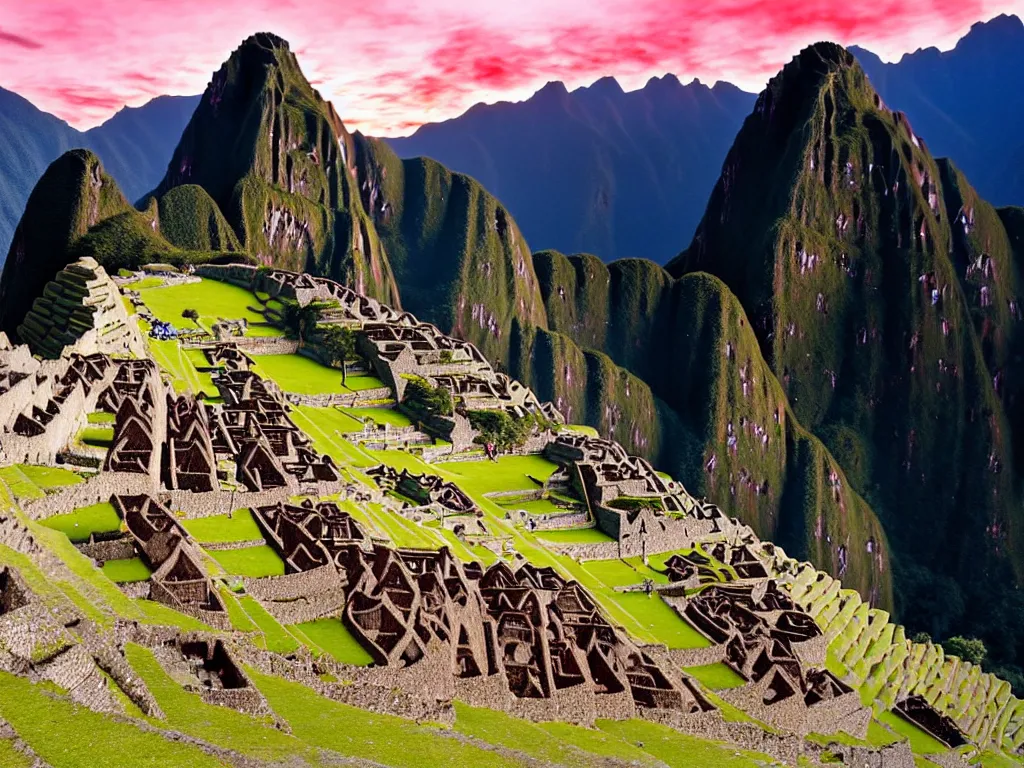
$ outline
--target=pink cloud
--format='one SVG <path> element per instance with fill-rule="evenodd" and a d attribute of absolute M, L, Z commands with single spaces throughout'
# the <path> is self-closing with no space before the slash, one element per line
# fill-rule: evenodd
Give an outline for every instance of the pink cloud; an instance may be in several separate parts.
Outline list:
<path fill-rule="evenodd" d="M 754 92 L 804 45 L 824 39 L 867 47 L 888 59 L 930 44 L 948 49 L 975 21 L 1017 8 L 1019 0 L 885 0 L 857 4 L 844 0 L 515 0 L 480 0 L 472 4 L 457 0 L 306 0 L 170 0 L 156 4 L 128 0 L 39 0 L 4 4 L 0 11 L 0 83 L 81 128 L 97 124 L 123 105 L 137 105 L 160 93 L 199 93 L 212 74 L 245 36 L 266 29 L 289 39 L 308 77 L 345 117 L 349 128 L 377 134 L 404 133 L 423 123 L 455 116 L 476 102 L 525 98 L 548 80 L 563 80 L 571 88 L 609 74 L 618 77 L 625 87 L 637 87 L 652 76 L 670 72 L 711 82 L 724 78 Z"/>

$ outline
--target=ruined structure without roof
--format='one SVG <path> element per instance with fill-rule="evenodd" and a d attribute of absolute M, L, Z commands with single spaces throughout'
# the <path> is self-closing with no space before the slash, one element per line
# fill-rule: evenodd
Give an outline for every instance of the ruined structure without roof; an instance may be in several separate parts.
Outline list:
<path fill-rule="evenodd" d="M 957 765 L 962 750 L 998 745 L 1011 753 L 1024 745 L 1024 708 L 995 677 L 906 639 L 901 629 L 829 576 L 797 561 L 613 441 L 560 429 L 561 415 L 520 383 L 493 369 L 475 347 L 327 279 L 235 266 L 199 268 L 201 274 L 299 303 L 333 300 L 323 319 L 354 329 L 363 370 L 384 381 L 387 397 L 372 389 L 375 408 L 403 408 L 403 390 L 415 376 L 451 392 L 457 413 L 443 418 L 406 409 L 419 423 L 400 434 L 424 437 L 402 453 L 359 442 L 363 433 L 326 427 L 339 414 L 333 405 L 308 405 L 258 373 L 260 349 L 279 340 L 188 341 L 195 365 L 219 396 L 176 389 L 154 361 L 75 351 L 45 362 L 0 338 L 0 452 L 4 462 L 74 467 L 85 479 L 19 500 L 21 509 L 0 519 L 0 541 L 60 582 L 76 582 L 62 555 L 51 554 L 39 533 L 68 512 L 110 504 L 117 520 L 72 541 L 107 590 L 112 566 L 136 569 L 118 585 L 125 604 L 106 627 L 69 601 L 53 613 L 41 584 L 22 578 L 20 560 L 0 566 L 0 668 L 62 685 L 75 702 L 125 717 L 125 699 L 158 721 L 168 703 L 154 677 L 131 667 L 144 652 L 171 682 L 204 704 L 231 708 L 288 728 L 268 678 L 300 683 L 314 695 L 423 721 L 455 723 L 455 701 L 538 722 L 556 720 L 592 727 L 607 721 L 638 722 L 763 752 L 782 763 L 827 762 L 840 753 L 848 764 L 911 768 L 915 757 L 895 730 L 890 747 L 871 742 L 883 711 L 944 745 L 943 765 Z M 491 409 L 543 418 L 517 455 L 485 459 L 465 412 Z M 109 447 L 81 446 L 76 435 L 95 424 L 109 425 Z M 734 683 L 720 688 L 702 676 L 710 668 Z"/>

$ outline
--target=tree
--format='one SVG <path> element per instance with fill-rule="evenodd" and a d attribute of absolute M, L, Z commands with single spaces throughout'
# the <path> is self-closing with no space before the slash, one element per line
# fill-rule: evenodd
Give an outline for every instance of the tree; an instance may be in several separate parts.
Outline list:
<path fill-rule="evenodd" d="M 305 341 L 311 334 L 315 332 L 320 321 L 321 313 L 325 310 L 337 306 L 337 302 L 329 301 L 313 301 L 303 306 L 293 299 L 281 299 L 283 307 L 282 319 L 287 331 L 301 342 Z"/>
<path fill-rule="evenodd" d="M 352 329 L 344 326 L 331 325 L 321 329 L 324 348 L 333 359 L 342 363 L 343 384 L 347 381 L 347 364 L 356 357 L 356 334 Z"/>
<path fill-rule="evenodd" d="M 198 310 L 187 308 L 182 311 L 182 318 L 189 320 L 198 325 L 199 315 Z"/>
<path fill-rule="evenodd" d="M 442 416 L 451 416 L 454 411 L 451 395 L 448 390 L 440 386 L 432 387 L 425 380 L 417 379 L 409 382 L 405 389 L 405 400 L 419 406 L 432 413 Z"/>
<path fill-rule="evenodd" d="M 973 664 L 980 665 L 987 655 L 987 650 L 983 641 L 976 638 L 967 638 L 960 636 L 956 636 L 946 639 L 942 644 L 944 650 L 947 654 L 956 656 L 963 660 Z"/>

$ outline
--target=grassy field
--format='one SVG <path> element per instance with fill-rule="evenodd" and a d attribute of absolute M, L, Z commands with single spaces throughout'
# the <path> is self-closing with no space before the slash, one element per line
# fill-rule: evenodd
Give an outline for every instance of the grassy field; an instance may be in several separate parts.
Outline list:
<path fill-rule="evenodd" d="M 193 768 L 222 768 L 223 763 L 194 746 L 165 738 L 158 733 L 139 729 L 128 722 L 104 716 L 63 698 L 52 696 L 43 684 L 31 684 L 27 679 L 0 672 L 0 717 L 9 722 L 34 751 L 53 768 L 115 768 L 125 765 L 126 756 L 130 756 L 130 765 L 140 768 L 166 768 L 170 766 L 189 766 Z"/>
<path fill-rule="evenodd" d="M 285 568 L 284 562 L 273 548 L 269 546 L 256 546 L 241 549 L 223 550 L 212 550 L 208 552 L 224 569 L 230 575 L 253 577 L 261 577 L 283 575 Z"/>
<path fill-rule="evenodd" d="M 291 413 L 292 419 L 311 439 L 316 450 L 331 456 L 340 464 L 365 468 L 382 463 L 363 450 L 342 438 L 338 435 L 359 429 L 363 426 L 337 408 L 323 408 L 307 406 L 298 406 Z"/>
<path fill-rule="evenodd" d="M 447 737 L 436 729 L 420 725 L 397 717 L 369 712 L 321 697 L 302 685 L 266 676 L 249 669 L 250 676 L 266 697 L 274 711 L 290 723 L 294 736 L 310 744 L 345 755 L 399 768 L 420 768 L 424 766 L 494 768 L 518 765 L 518 762 L 473 744 Z"/>
<path fill-rule="evenodd" d="M 210 743 L 265 761 L 277 762 L 307 758 L 314 759 L 313 751 L 299 740 L 276 729 L 270 717 L 252 717 L 229 708 L 204 703 L 197 694 L 188 692 L 168 676 L 149 650 L 138 645 L 128 644 L 125 649 L 128 660 L 153 693 L 167 717 L 168 726 Z"/>
<path fill-rule="evenodd" d="M 914 753 L 924 755 L 941 753 L 949 751 L 947 747 L 923 730 L 890 711 L 884 711 L 877 716 L 878 721 L 889 727 L 893 732 L 907 739 Z"/>
<path fill-rule="evenodd" d="M 116 415 L 112 413 L 108 413 L 103 411 L 97 411 L 89 414 L 88 413 L 87 420 L 89 424 L 113 424 L 116 419 Z"/>
<path fill-rule="evenodd" d="M 198 372 L 189 356 L 185 354 L 178 343 L 174 341 L 161 341 L 153 339 L 146 339 L 153 358 L 163 370 L 171 375 L 175 391 L 179 393 L 190 391 L 197 394 L 201 392 L 209 398 L 219 398 L 219 392 L 212 382 L 211 374 Z"/>
<path fill-rule="evenodd" d="M 323 618 L 314 621 L 295 625 L 296 629 L 312 642 L 340 663 L 361 666 L 366 666 L 372 663 L 372 658 L 359 642 L 338 618 Z"/>
<path fill-rule="evenodd" d="M 83 478 L 74 472 L 60 468 L 35 465 L 25 465 L 19 464 L 0 468 L 0 477 L 8 486 L 13 494 L 19 498 L 27 499 L 40 498 L 49 490 L 82 482 Z"/>
<path fill-rule="evenodd" d="M 77 439 L 81 442 L 89 446 L 109 449 L 113 443 L 114 435 L 114 427 L 111 425 L 90 425 L 80 432 Z"/>
<path fill-rule="evenodd" d="M 86 541 L 94 533 L 109 533 L 118 531 L 121 526 L 121 519 L 111 504 L 107 502 L 80 508 L 70 513 L 55 516 L 42 521 L 42 525 L 64 533 L 72 542 Z"/>
<path fill-rule="evenodd" d="M 557 469 L 557 465 L 538 455 L 517 456 L 506 455 L 500 456 L 497 462 L 487 460 L 445 463 L 436 464 L 438 468 L 443 469 L 456 479 L 467 491 L 475 491 L 483 493 L 522 490 L 536 490 Z"/>
<path fill-rule="evenodd" d="M 551 501 L 547 499 L 536 499 L 538 500 L 520 501 L 522 502 L 500 500 L 500 506 L 510 509 L 520 509 L 535 515 L 552 514 L 564 514 L 571 511 L 556 505 Z"/>
<path fill-rule="evenodd" d="M 684 668 L 685 672 L 695 678 L 707 687 L 713 690 L 721 690 L 743 686 L 747 681 L 730 667 L 723 663 L 715 663 L 706 665 Z"/>
<path fill-rule="evenodd" d="M 199 283 L 146 288 L 139 291 L 143 301 L 158 319 L 168 322 L 180 329 L 194 328 L 194 324 L 181 316 L 184 309 L 196 309 L 199 313 L 199 324 L 209 331 L 214 323 L 221 319 L 231 320 L 244 318 L 249 324 L 248 336 L 284 336 L 283 331 L 267 324 L 263 314 L 250 308 L 259 308 L 259 302 L 249 291 L 230 284 L 212 280 L 204 280 Z"/>
<path fill-rule="evenodd" d="M 370 419 L 380 425 L 389 425 L 395 427 L 406 427 L 411 426 L 413 422 L 403 413 L 397 409 L 380 407 L 382 408 L 352 408 L 344 409 L 344 413 L 348 414 L 356 419 Z"/>
<path fill-rule="evenodd" d="M 213 543 L 256 540 L 264 538 L 250 511 L 246 509 L 239 509 L 231 513 L 192 519 L 182 520 L 181 524 L 196 541 L 203 543 Z"/>
<path fill-rule="evenodd" d="M 593 528 L 559 529 L 549 530 L 538 530 L 534 532 L 538 538 L 555 543 L 573 544 L 580 543 L 602 543 L 615 541 L 597 527 Z M 525 505 L 513 505 L 509 508 L 525 508 Z"/>
<path fill-rule="evenodd" d="M 109 560 L 104 562 L 101 570 L 110 580 L 119 583 L 126 583 L 144 581 L 153 573 L 140 557 L 127 559 Z"/>
<path fill-rule="evenodd" d="M 254 370 L 261 377 L 271 379 L 280 386 L 282 390 L 299 394 L 333 394 L 346 393 L 354 391 L 341 384 L 341 371 L 324 365 L 303 355 L 292 354 L 282 355 L 262 355 L 254 358 L 256 364 Z"/>

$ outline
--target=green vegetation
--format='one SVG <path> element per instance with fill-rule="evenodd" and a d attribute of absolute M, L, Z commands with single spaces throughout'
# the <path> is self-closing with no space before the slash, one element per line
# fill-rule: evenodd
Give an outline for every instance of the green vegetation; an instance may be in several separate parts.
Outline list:
<path fill-rule="evenodd" d="M 112 505 L 106 501 L 93 505 L 78 509 L 70 513 L 55 516 L 42 521 L 42 525 L 63 533 L 73 542 L 87 541 L 93 534 L 100 534 L 116 532 L 121 528 L 121 519 Z"/>
<path fill-rule="evenodd" d="M 320 329 L 321 342 L 324 349 L 333 362 L 340 364 L 342 371 L 342 382 L 346 383 L 348 363 L 357 359 L 356 348 L 356 334 L 350 327 L 335 325 L 329 325 Z"/>
<path fill-rule="evenodd" d="M 257 601 L 247 594 L 237 601 L 244 612 L 261 634 L 261 643 L 266 649 L 277 653 L 286 654 L 293 652 L 299 647 L 300 643 Z"/>
<path fill-rule="evenodd" d="M 958 657 L 964 661 L 972 664 L 979 665 L 986 659 L 987 651 L 984 642 L 976 638 L 967 638 L 956 636 L 945 640 L 942 644 L 946 654 Z"/>
<path fill-rule="evenodd" d="M 273 710 L 290 723 L 294 736 L 310 744 L 348 756 L 370 760 L 399 768 L 419 768 L 423 766 L 471 766 L 482 768 L 504 768 L 516 763 L 494 752 L 448 737 L 437 731 L 396 717 L 372 713 L 318 696 L 311 690 L 298 684 L 262 675 L 252 670 L 247 672 L 266 697 Z"/>
<path fill-rule="evenodd" d="M 562 529 L 539 529 L 534 533 L 538 538 L 555 543 L 564 544 L 576 544 L 613 542 L 614 540 L 598 528 L 590 528 Z M 518 508 L 524 508 L 528 511 L 534 511 L 523 505 L 514 505 Z"/>
<path fill-rule="evenodd" d="M 140 557 L 126 559 L 110 560 L 103 562 L 102 571 L 114 583 L 124 583 L 144 581 L 150 577 L 152 571 Z"/>
<path fill-rule="evenodd" d="M 915 754 L 937 754 L 947 752 L 948 748 L 921 729 L 890 711 L 885 711 L 877 715 L 877 719 L 897 734 L 908 739 L 911 748 Z"/>
<path fill-rule="evenodd" d="M 684 668 L 684 672 L 693 677 L 712 690 L 721 690 L 744 686 L 747 681 L 730 667 L 723 663 L 715 663 L 706 665 Z"/>
<path fill-rule="evenodd" d="M 379 407 L 368 407 L 364 408 L 351 408 L 343 409 L 343 412 L 356 419 L 369 419 L 379 425 L 389 425 L 397 428 L 412 426 L 413 422 L 403 413 L 393 408 Z"/>
<path fill-rule="evenodd" d="M 42 466 L 17 464 L 0 468 L 0 480 L 7 484 L 13 494 L 20 499 L 41 498 L 47 491 L 82 482 L 82 477 L 74 472 L 60 468 Z"/>
<path fill-rule="evenodd" d="M 202 187 L 190 183 L 171 189 L 158 202 L 160 233 L 176 246 L 193 251 L 238 251 L 242 249 L 235 234 L 214 201 Z"/>
<path fill-rule="evenodd" d="M 307 638 L 328 654 L 336 661 L 340 663 L 361 666 L 366 666 L 372 663 L 372 658 L 351 633 L 340 619 L 334 618 L 324 618 L 296 625 L 297 629 Z"/>
<path fill-rule="evenodd" d="M 419 379 L 412 379 L 405 387 L 405 402 L 428 413 L 443 416 L 450 416 L 453 412 L 453 404 L 450 392 L 441 386 L 433 387 L 423 380 Z"/>
<path fill-rule="evenodd" d="M 472 410 L 467 414 L 472 427 L 481 433 L 475 440 L 481 443 L 492 443 L 500 450 L 509 450 L 522 446 L 535 431 L 548 428 L 548 423 L 541 417 L 531 414 L 518 418 L 503 410 Z"/>
<path fill-rule="evenodd" d="M 197 542 L 210 543 L 248 541 L 263 539 L 263 535 L 249 510 L 244 508 L 236 510 L 229 514 L 223 514 L 199 518 L 182 520 L 181 524 Z"/>
<path fill-rule="evenodd" d="M 44 761 L 54 768 L 118 768 L 124 765 L 125 755 L 130 755 L 132 765 L 142 768 L 165 768 L 169 765 L 187 765 L 193 768 L 218 768 L 222 763 L 195 746 L 167 739 L 155 732 L 141 730 L 127 722 L 102 715 L 49 692 L 42 684 L 35 685 L 24 679 L 0 671 L 0 714 Z"/>
<path fill-rule="evenodd" d="M 88 426 L 80 432 L 77 439 L 88 446 L 99 447 L 108 449 L 112 446 L 114 437 L 114 428 L 112 425 Z"/>
<path fill-rule="evenodd" d="M 98 411 L 88 414 L 87 420 L 89 424 L 113 424 L 116 419 L 116 414 Z"/>
<path fill-rule="evenodd" d="M 597 726 L 600 730 L 631 744 L 642 744 L 642 749 L 672 768 L 691 768 L 695 766 L 712 766 L 716 768 L 749 768 L 774 762 L 766 756 L 741 752 L 731 747 L 682 734 L 666 726 L 636 719 L 627 721 L 598 720 Z"/>
<path fill-rule="evenodd" d="M 239 549 L 219 550 L 210 550 L 209 554 L 221 565 L 228 574 L 251 577 L 264 577 L 284 574 L 285 566 L 283 561 L 274 549 L 267 545 L 261 545 Z"/>
<path fill-rule="evenodd" d="M 273 380 L 285 391 L 300 394 L 334 394 L 350 392 L 350 389 L 342 384 L 340 370 L 328 367 L 305 356 L 295 355 L 263 355 L 255 358 L 256 362 L 255 371 L 260 376 Z"/>
<path fill-rule="evenodd" d="M 496 462 L 486 461 L 441 463 L 434 465 L 437 469 L 444 470 L 469 492 L 486 493 L 521 490 L 538 490 L 557 468 L 556 464 L 538 455 L 515 456 L 511 455 L 501 455 Z"/>
<path fill-rule="evenodd" d="M 139 291 L 144 303 L 157 318 L 182 328 L 182 312 L 193 307 L 200 311 L 199 322 L 207 331 L 220 319 L 245 319 L 249 325 L 248 336 L 282 336 L 283 332 L 269 325 L 259 308 L 259 303 L 249 291 L 234 285 L 214 280 L 203 280 L 197 283 L 193 283 L 143 289 Z"/>
<path fill-rule="evenodd" d="M 229 708 L 204 703 L 198 695 L 183 690 L 180 685 L 169 677 L 148 649 L 129 643 L 125 648 L 127 659 L 152 692 L 167 717 L 167 725 L 204 741 L 264 760 L 275 762 L 305 758 L 314 759 L 314 752 L 297 739 L 274 728 L 271 717 L 257 718 L 246 715 Z"/>

